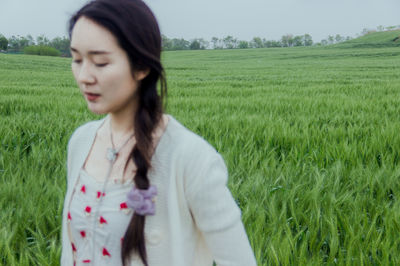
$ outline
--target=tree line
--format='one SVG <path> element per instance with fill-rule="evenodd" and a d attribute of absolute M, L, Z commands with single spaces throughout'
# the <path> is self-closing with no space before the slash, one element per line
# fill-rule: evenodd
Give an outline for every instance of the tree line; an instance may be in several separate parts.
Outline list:
<path fill-rule="evenodd" d="M 351 39 L 348 37 L 344 37 L 338 34 L 335 36 L 330 36 L 318 43 L 314 43 L 311 35 L 307 34 L 295 36 L 291 34 L 286 34 L 278 40 L 269 40 L 259 37 L 255 37 L 250 41 L 241 40 L 229 35 L 222 38 L 212 37 L 211 41 L 208 41 L 202 38 L 198 38 L 190 40 L 186 40 L 182 38 L 169 38 L 162 34 L 162 48 L 167 51 L 178 50 L 191 50 L 214 49 L 236 49 L 259 48 L 284 47 L 310 46 L 315 45 L 328 45 L 337 43 Z M 65 37 L 57 37 L 51 40 L 49 40 L 46 36 L 42 35 L 38 36 L 35 40 L 31 35 L 23 36 L 12 36 L 8 39 L 0 34 L 0 50 L 17 53 L 22 53 L 26 47 L 39 46 L 51 47 L 58 50 L 62 56 L 71 56 L 69 48 L 70 44 L 69 38 Z"/>
<path fill-rule="evenodd" d="M 344 37 L 338 34 L 335 36 L 330 36 L 318 43 L 314 43 L 311 35 L 307 34 L 295 36 L 291 34 L 286 34 L 278 40 L 269 40 L 259 37 L 255 37 L 250 41 L 241 40 L 229 35 L 222 38 L 212 37 L 211 41 L 208 41 L 202 38 L 198 38 L 190 40 L 186 40 L 182 38 L 169 38 L 162 34 L 162 42 L 163 50 L 169 51 L 174 50 L 191 50 L 214 49 L 236 49 L 259 48 L 284 47 L 310 46 L 317 45 L 329 45 L 345 41 L 350 39 L 350 37 Z M 51 40 L 43 35 L 38 36 L 35 40 L 31 35 L 23 36 L 12 36 L 8 39 L 0 34 L 0 50 L 17 53 L 22 53 L 26 47 L 39 46 L 51 47 L 58 50 L 62 56 L 71 56 L 69 48 L 70 44 L 69 38 L 65 37 L 57 37 Z"/>
<path fill-rule="evenodd" d="M 291 35 L 293 34 L 288 34 L 283 36 L 278 40 L 268 40 L 264 38 L 258 37 L 254 37 L 251 41 L 241 40 L 230 35 L 222 38 L 212 37 L 210 42 L 201 38 L 197 38 L 189 41 L 181 38 L 182 39 L 175 38 L 171 39 L 164 35 L 162 36 L 163 50 L 190 50 L 213 49 L 236 49 L 259 48 L 284 47 L 307 46 L 318 45 L 313 42 L 311 35 L 307 34 L 296 36 Z M 331 42 L 324 42 L 323 45 L 331 44 Z M 342 36 L 340 40 L 346 40 Z"/>
<path fill-rule="evenodd" d="M 287 34 L 276 40 L 267 40 L 266 38 L 256 37 L 249 41 L 241 40 L 230 35 L 221 38 L 213 37 L 208 41 L 202 38 L 197 38 L 190 40 L 186 40 L 182 38 L 172 38 L 162 35 L 162 48 L 167 51 L 176 50 L 191 50 L 214 49 L 236 49 L 259 48 L 288 47 L 311 46 L 324 46 L 344 42 L 353 38 L 349 36 L 346 37 L 339 34 L 329 36 L 319 42 L 314 42 L 310 34 L 299 35 L 295 36 L 291 34 Z M 70 40 L 66 37 L 56 37 L 51 40 L 42 34 L 35 39 L 31 35 L 23 36 L 12 36 L 8 39 L 0 33 L 0 51 L 5 51 L 13 53 L 40 53 L 40 51 L 45 51 L 54 55 L 71 56 L 70 51 Z M 381 31 L 400 30 L 400 25 L 396 26 L 379 26 L 375 29 L 363 29 L 361 36 L 372 32 Z"/>
<path fill-rule="evenodd" d="M 42 35 L 38 36 L 35 40 L 31 35 L 23 36 L 14 36 L 14 35 L 7 39 L 5 36 L 0 33 L 0 50 L 5 51 L 12 53 L 32 53 L 32 51 L 47 51 L 53 55 L 59 55 L 67 57 L 71 57 L 70 50 L 70 42 L 69 38 L 65 37 L 56 37 L 51 40 L 46 37 L 47 36 Z"/>
<path fill-rule="evenodd" d="M 276 40 L 268 40 L 265 38 L 255 37 L 250 41 L 240 40 L 230 35 L 222 38 L 212 37 L 210 42 L 202 38 L 198 38 L 190 40 L 186 40 L 182 38 L 173 38 L 171 39 L 164 35 L 162 37 L 163 50 L 190 50 L 213 49 L 236 49 L 259 48 L 286 47 L 311 46 L 323 46 L 335 44 L 350 40 L 353 38 L 349 36 L 343 36 L 339 34 L 333 35 L 329 35 L 327 38 L 323 39 L 319 42 L 314 42 L 311 35 L 307 34 L 295 36 L 291 34 L 287 34 Z M 364 28 L 362 32 L 358 36 L 362 36 L 372 32 L 381 31 L 400 30 L 400 25 L 397 26 L 387 26 L 389 27 L 379 26 L 375 29 L 368 29 Z"/>

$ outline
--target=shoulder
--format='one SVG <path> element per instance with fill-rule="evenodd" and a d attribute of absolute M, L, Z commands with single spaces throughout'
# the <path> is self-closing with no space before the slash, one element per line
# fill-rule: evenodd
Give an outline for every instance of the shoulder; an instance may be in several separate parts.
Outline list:
<path fill-rule="evenodd" d="M 104 117 L 103 119 L 91 121 L 87 122 L 75 129 L 70 138 L 68 143 L 68 147 L 74 146 L 80 142 L 83 141 L 87 140 L 89 138 L 93 137 L 99 127 L 105 119 Z"/>
<path fill-rule="evenodd" d="M 166 134 L 166 138 L 168 138 L 168 144 L 170 152 L 178 153 L 186 159 L 186 160 L 191 159 L 198 160 L 205 157 L 210 157 L 219 156 L 219 154 L 214 147 L 207 142 L 204 138 L 193 132 L 184 126 L 174 118 L 171 116 L 169 116 L 169 123 L 167 127 Z"/>
<path fill-rule="evenodd" d="M 170 165 L 175 169 L 174 171 L 185 180 L 187 191 L 191 190 L 188 186 L 201 186 L 201 184 L 211 179 L 218 180 L 224 185 L 227 181 L 227 170 L 226 165 L 221 155 L 217 152 L 215 148 L 211 145 L 202 137 L 188 129 L 172 117 L 170 117 L 169 126 L 168 124 L 165 137 L 163 140 L 163 145 L 162 158 L 166 158 Z"/>

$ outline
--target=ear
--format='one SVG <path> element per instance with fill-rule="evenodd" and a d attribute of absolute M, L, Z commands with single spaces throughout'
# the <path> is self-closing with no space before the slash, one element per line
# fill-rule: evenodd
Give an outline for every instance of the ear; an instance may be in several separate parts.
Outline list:
<path fill-rule="evenodd" d="M 150 72 L 150 69 L 149 68 L 145 68 L 147 69 L 135 71 L 134 74 L 134 78 L 138 81 L 140 81 L 147 77 Z"/>

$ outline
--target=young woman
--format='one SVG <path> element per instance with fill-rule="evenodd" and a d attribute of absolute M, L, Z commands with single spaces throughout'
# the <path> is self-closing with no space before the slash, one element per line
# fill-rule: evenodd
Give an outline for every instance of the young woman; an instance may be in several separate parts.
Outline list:
<path fill-rule="evenodd" d="M 161 36 L 155 17 L 142 0 L 98 0 L 88 3 L 70 19 L 71 52 L 73 57 L 72 71 L 90 110 L 97 114 L 107 114 L 103 119 L 87 123 L 75 130 L 68 143 L 68 178 L 63 217 L 61 265 L 159 265 L 168 266 L 213 265 L 213 260 L 218 265 L 254 266 L 256 262 L 240 218 L 240 211 L 226 186 L 227 172 L 223 159 L 207 142 L 184 127 L 171 116 L 163 113 L 162 98 L 167 91 L 163 68 L 160 62 L 161 46 Z M 156 91 L 160 81 L 160 96 Z"/>

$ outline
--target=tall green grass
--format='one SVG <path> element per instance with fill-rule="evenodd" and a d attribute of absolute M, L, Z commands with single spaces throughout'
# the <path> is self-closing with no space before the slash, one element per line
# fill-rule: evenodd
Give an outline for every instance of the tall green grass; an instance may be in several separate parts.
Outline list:
<path fill-rule="evenodd" d="M 163 56 L 169 87 L 168 112 L 189 128 L 204 137 L 223 155 L 230 173 L 229 186 L 242 211 L 242 217 L 259 265 L 379 265 L 396 265 L 400 263 L 400 240 L 399 236 L 400 146 L 400 50 L 395 48 L 342 49 L 336 48 L 279 48 L 272 49 L 166 52 Z M 58 263 L 60 252 L 60 231 L 62 204 L 65 191 L 65 172 L 66 146 L 69 136 L 78 125 L 98 117 L 88 112 L 70 73 L 69 59 L 16 55 L 0 55 L 0 210 L 0 265 L 53 265 Z"/>

